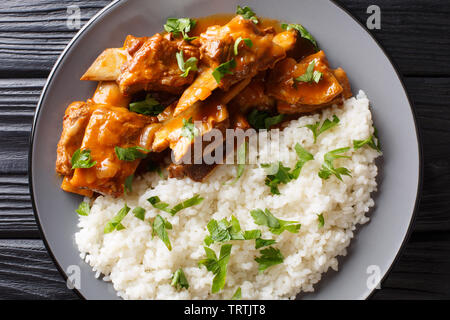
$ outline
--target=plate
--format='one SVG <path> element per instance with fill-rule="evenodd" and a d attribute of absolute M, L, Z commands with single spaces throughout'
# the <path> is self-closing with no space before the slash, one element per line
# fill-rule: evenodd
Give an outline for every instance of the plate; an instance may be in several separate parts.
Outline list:
<path fill-rule="evenodd" d="M 101 11 L 86 24 L 68 45 L 56 63 L 43 90 L 36 113 L 32 131 L 29 161 L 30 190 L 35 214 L 43 239 L 50 254 L 64 277 L 73 279 L 79 287 L 75 292 L 87 299 L 118 299 L 111 284 L 95 278 L 95 272 L 81 259 L 74 240 L 78 219 L 75 211 L 82 197 L 63 192 L 59 187 L 61 180 L 55 173 L 56 147 L 62 128 L 62 120 L 65 109 L 71 101 L 84 100 L 91 96 L 95 88 L 95 83 L 78 81 L 80 77 L 103 49 L 111 47 L 120 47 L 128 33 L 137 36 L 151 35 L 162 30 L 163 25 L 168 17 L 200 17 L 218 13 L 234 13 L 237 5 L 247 5 L 253 8 L 257 15 L 294 23 L 301 23 L 313 34 L 322 49 L 326 52 L 332 66 L 340 66 L 348 73 L 354 94 L 363 88 L 371 101 L 374 122 L 378 129 L 384 154 L 378 179 L 379 190 L 375 197 L 376 206 L 370 213 L 371 221 L 357 232 L 348 250 L 348 255 L 340 259 L 340 271 L 329 271 L 318 284 L 314 293 L 302 294 L 299 298 L 314 299 L 365 299 L 372 294 L 374 281 L 385 277 L 398 255 L 411 227 L 421 185 L 421 158 L 418 134 L 413 112 L 401 80 L 395 68 L 378 43 L 350 14 L 333 2 L 326 0 L 279 0 L 275 1 L 265 0 L 230 1 L 216 0 L 129 0 L 113 2 Z"/>

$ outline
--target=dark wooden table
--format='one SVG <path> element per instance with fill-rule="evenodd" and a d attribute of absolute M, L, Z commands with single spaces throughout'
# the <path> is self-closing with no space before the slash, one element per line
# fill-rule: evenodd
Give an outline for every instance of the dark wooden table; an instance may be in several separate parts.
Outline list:
<path fill-rule="evenodd" d="M 422 198 L 413 232 L 399 259 L 380 289 L 373 295 L 373 299 L 450 299 L 450 0 L 343 0 L 339 2 L 365 24 L 369 15 L 365 12 L 372 3 L 381 8 L 381 29 L 371 31 L 391 56 L 402 74 L 416 113 L 422 139 L 424 159 L 424 177 Z M 110 1 L 78 0 L 74 1 L 52 0 L 2 0 L 0 4 L 0 299 L 77 299 L 77 295 L 67 288 L 64 281 L 47 253 L 39 234 L 33 214 L 28 187 L 27 159 L 30 131 L 37 101 L 47 77 L 59 54 L 77 31 L 67 28 L 67 6 L 76 5 L 81 9 L 82 25 Z"/>

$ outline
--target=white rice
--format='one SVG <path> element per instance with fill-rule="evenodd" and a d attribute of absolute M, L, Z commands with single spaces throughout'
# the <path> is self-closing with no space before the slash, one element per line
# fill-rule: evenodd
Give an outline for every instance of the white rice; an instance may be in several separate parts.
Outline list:
<path fill-rule="evenodd" d="M 264 182 L 266 174 L 259 165 L 246 165 L 243 176 L 233 185 L 223 184 L 234 180 L 236 173 L 236 165 L 222 165 L 205 181 L 201 183 L 186 179 L 162 179 L 154 172 L 135 179 L 132 194 L 118 199 L 100 196 L 94 202 L 89 216 L 80 216 L 79 226 L 80 230 L 75 237 L 81 256 L 92 266 L 93 270 L 106 276 L 103 280 L 112 282 L 119 295 L 125 299 L 230 299 L 238 287 L 242 287 L 242 299 L 273 299 L 294 298 L 300 292 L 311 292 L 321 277 L 329 268 L 338 269 L 337 255 L 346 255 L 346 248 L 353 236 L 356 225 L 366 223 L 369 219 L 365 215 L 374 204 L 370 195 L 376 188 L 377 168 L 373 160 L 380 154 L 367 146 L 357 150 L 352 149 L 346 153 L 352 158 L 335 160 L 335 166 L 343 166 L 351 170 L 352 177 L 343 176 L 343 183 L 333 176 L 323 181 L 318 175 L 326 152 L 339 148 L 353 146 L 353 140 L 363 140 L 373 134 L 372 118 L 369 108 L 369 101 L 361 90 L 357 97 L 347 100 L 342 107 L 328 108 L 321 113 L 291 121 L 288 127 L 280 132 L 280 151 L 278 157 L 271 153 L 269 158 L 260 157 L 259 163 L 274 163 L 280 158 L 285 166 L 293 168 L 297 160 L 294 147 L 297 142 L 314 155 L 314 159 L 305 164 L 298 179 L 278 187 L 282 195 L 272 195 Z M 283 263 L 269 268 L 263 273 L 258 273 L 258 263 L 253 259 L 260 255 L 253 240 L 243 241 L 230 241 L 233 245 L 224 289 L 217 294 L 211 294 L 211 286 L 214 275 L 198 265 L 198 260 L 205 258 L 203 239 L 208 234 L 206 226 L 210 219 L 230 218 L 232 214 L 238 219 L 243 230 L 260 229 L 264 239 L 277 239 L 274 247 L 280 249 L 285 258 Z M 286 231 L 278 236 L 269 232 L 267 227 L 256 225 L 249 212 L 256 208 L 269 209 L 277 218 L 301 222 L 300 233 L 294 234 Z M 146 199 L 155 195 L 172 206 L 195 195 L 199 194 L 206 199 L 201 204 L 182 210 L 173 217 L 152 207 Z M 131 209 L 139 205 L 146 210 L 145 222 L 138 219 L 130 212 L 121 223 L 127 228 L 107 234 L 102 233 L 106 224 L 126 203 Z M 158 237 L 151 238 L 151 226 L 148 221 L 153 219 L 157 214 L 161 214 L 174 226 L 168 233 L 173 248 L 170 252 Z M 339 125 L 320 135 L 315 144 L 311 131 L 303 126 L 330 118 L 336 114 L 340 120 Z M 172 274 L 179 268 L 183 268 L 190 286 L 188 290 L 177 290 L 170 285 Z M 326 224 L 319 229 L 317 216 L 321 212 Z M 221 244 L 214 244 L 210 247 L 218 253 Z"/>

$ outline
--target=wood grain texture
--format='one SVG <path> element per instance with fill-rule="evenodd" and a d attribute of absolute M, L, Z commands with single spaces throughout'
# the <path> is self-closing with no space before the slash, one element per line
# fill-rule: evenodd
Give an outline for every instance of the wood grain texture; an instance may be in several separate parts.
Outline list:
<path fill-rule="evenodd" d="M 398 64 L 402 74 L 406 76 L 405 83 L 415 108 L 424 147 L 424 175 L 423 194 L 413 233 L 401 257 L 397 262 L 382 288 L 374 294 L 373 299 L 450 298 L 450 149 L 450 13 L 450 2 L 441 0 L 393 0 L 389 1 L 371 0 L 344 0 L 340 2 L 364 23 L 367 17 L 366 10 L 370 4 L 380 5 L 382 13 L 382 30 L 371 31 Z M 27 167 L 28 142 L 35 108 L 46 77 L 61 51 L 76 32 L 66 27 L 67 5 L 77 5 L 81 8 L 83 24 L 109 1 L 10 0 L 0 2 L 0 240 L 0 278 L 0 299 L 22 298 L 27 299 L 78 298 L 66 286 L 43 246 L 33 215 L 28 188 Z"/>

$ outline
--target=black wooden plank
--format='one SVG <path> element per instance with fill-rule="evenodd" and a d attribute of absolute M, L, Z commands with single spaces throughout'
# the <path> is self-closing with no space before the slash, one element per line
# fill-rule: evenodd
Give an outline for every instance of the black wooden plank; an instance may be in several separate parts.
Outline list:
<path fill-rule="evenodd" d="M 0 299 L 76 299 L 77 295 L 67 288 L 64 280 L 57 270 L 49 256 L 41 240 L 0 240 Z"/>
<path fill-rule="evenodd" d="M 356 0 L 341 0 L 340 3 L 347 8 L 365 25 L 368 15 L 366 11 L 369 6 L 374 4 L 381 7 L 381 30 L 375 30 L 371 31 L 392 56 L 394 60 L 399 66 L 402 73 L 406 75 L 450 75 L 450 2 L 442 0 L 392 0 L 388 1 Z M 103 0 L 86 0 L 68 1 L 63 4 L 58 0 L 12 0 L 0 2 L 0 77 L 45 77 L 55 62 L 59 54 L 74 35 L 76 30 L 69 30 L 66 24 L 68 15 L 67 10 L 67 5 L 78 5 L 81 9 L 83 25 L 99 10 L 110 2 Z M 435 30 L 441 30 L 438 35 Z"/>

